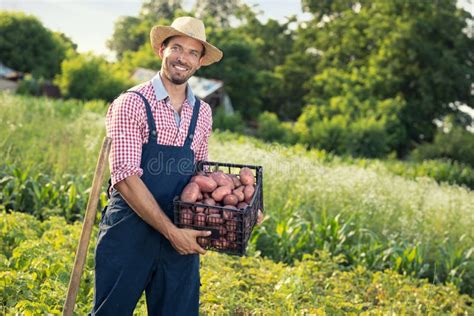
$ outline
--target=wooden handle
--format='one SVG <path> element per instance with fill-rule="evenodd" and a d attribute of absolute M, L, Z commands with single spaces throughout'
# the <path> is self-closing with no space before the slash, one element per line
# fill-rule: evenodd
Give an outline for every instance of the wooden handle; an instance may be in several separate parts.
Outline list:
<path fill-rule="evenodd" d="M 112 139 L 105 136 L 97 163 L 87 206 L 79 243 L 76 254 L 73 268 L 70 280 L 66 299 L 63 310 L 63 316 L 72 316 L 83 270 L 86 258 L 91 235 L 93 226 L 95 221 L 100 193 L 105 171 L 107 166 L 107 161 L 111 146 Z"/>

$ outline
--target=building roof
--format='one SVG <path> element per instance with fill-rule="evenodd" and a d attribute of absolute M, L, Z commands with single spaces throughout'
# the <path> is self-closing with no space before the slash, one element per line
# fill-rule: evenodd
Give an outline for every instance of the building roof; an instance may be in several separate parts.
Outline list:
<path fill-rule="evenodd" d="M 21 77 L 22 74 L 21 73 L 10 68 L 6 66 L 2 63 L 0 61 L 0 78 L 11 79 L 15 79 Z"/>

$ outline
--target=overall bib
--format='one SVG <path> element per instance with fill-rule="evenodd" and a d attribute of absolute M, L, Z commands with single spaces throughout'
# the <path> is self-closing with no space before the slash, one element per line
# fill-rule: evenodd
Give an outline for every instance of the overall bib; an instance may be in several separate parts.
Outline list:
<path fill-rule="evenodd" d="M 148 315 L 198 315 L 200 279 L 199 272 L 199 254 L 180 255 L 165 237 L 141 219 L 126 203 L 117 190 L 113 189 L 107 207 L 103 212 L 100 224 L 96 252 L 94 306 L 91 315 L 108 315 L 112 316 L 131 315 L 144 289 L 146 294 Z M 173 198 L 181 193 L 184 187 L 189 181 L 194 171 L 194 153 L 191 146 L 200 108 L 200 101 L 196 98 L 188 133 L 183 147 L 161 145 L 157 143 L 157 133 L 149 102 L 143 95 L 135 91 L 126 91 L 130 93 L 136 93 L 142 98 L 146 108 L 147 119 L 150 132 L 148 142 L 142 146 L 141 166 L 143 173 L 141 178 L 167 216 L 173 220 Z"/>

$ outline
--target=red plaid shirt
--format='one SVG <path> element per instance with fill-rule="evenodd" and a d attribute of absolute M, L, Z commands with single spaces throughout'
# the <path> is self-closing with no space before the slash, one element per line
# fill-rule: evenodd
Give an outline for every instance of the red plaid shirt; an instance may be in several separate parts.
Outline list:
<path fill-rule="evenodd" d="M 118 182 L 132 175 L 142 176 L 144 170 L 140 169 L 142 145 L 148 142 L 149 128 L 147 122 L 146 110 L 142 99 L 134 93 L 126 93 L 115 99 L 109 108 L 106 119 L 107 136 L 112 138 L 112 144 L 109 159 L 112 187 Z M 152 82 L 148 81 L 132 89 L 143 94 L 149 101 L 157 130 L 157 139 L 159 144 L 177 146 L 183 146 L 187 135 L 192 115 L 193 106 L 186 99 L 182 107 L 179 128 L 175 119 L 175 112 L 167 98 L 157 100 Z M 208 141 L 212 128 L 212 112 L 210 106 L 201 100 L 200 111 L 191 148 L 194 152 L 196 161 L 208 159 Z"/>

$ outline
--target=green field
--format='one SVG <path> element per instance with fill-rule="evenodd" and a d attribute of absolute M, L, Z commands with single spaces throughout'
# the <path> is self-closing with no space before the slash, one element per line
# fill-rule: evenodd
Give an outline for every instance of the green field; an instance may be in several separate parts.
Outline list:
<path fill-rule="evenodd" d="M 342 314 L 349 312 L 375 314 L 395 313 L 472 314 L 474 290 L 474 194 L 468 187 L 449 184 L 427 174 L 411 172 L 423 167 L 412 165 L 396 162 L 327 159 L 321 152 L 264 143 L 249 137 L 215 131 L 210 141 L 210 160 L 263 165 L 264 169 L 264 196 L 266 220 L 253 234 L 248 258 L 239 258 L 210 254 L 203 258 L 202 310 L 206 313 L 287 313 Z M 1 141 L 0 198 L 3 211 L 0 229 L 2 233 L 1 274 L 6 286 L 2 302 L 8 315 L 20 312 L 38 314 L 60 312 L 79 232 L 81 219 L 104 130 L 105 106 L 99 102 L 83 103 L 12 96 L 4 94 L 0 96 Z M 91 306 L 93 257 L 89 255 L 78 304 L 78 314 L 86 313 Z"/>

